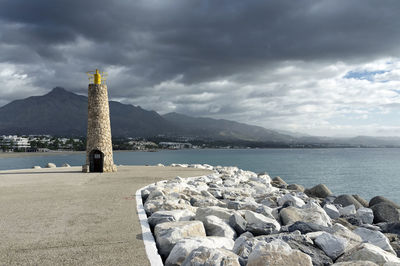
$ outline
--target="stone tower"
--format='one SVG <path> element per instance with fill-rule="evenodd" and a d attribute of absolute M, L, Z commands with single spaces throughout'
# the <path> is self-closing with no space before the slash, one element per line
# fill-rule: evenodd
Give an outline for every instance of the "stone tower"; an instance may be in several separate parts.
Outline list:
<path fill-rule="evenodd" d="M 113 172 L 117 171 L 116 167 L 113 162 L 113 157 L 111 133 L 109 110 L 109 106 L 107 88 L 106 84 L 101 84 L 101 75 L 97 68 L 94 74 L 89 74 L 91 83 L 89 84 L 88 91 L 88 117 L 87 134 L 86 157 L 86 163 L 83 167 L 83 172 Z"/>

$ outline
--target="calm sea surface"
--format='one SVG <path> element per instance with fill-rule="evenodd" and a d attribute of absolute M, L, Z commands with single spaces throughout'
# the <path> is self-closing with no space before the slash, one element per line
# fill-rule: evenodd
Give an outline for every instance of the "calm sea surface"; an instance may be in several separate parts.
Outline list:
<path fill-rule="evenodd" d="M 272 177 L 280 176 L 288 183 L 296 183 L 308 187 L 321 183 L 325 184 L 337 195 L 346 193 L 353 194 L 359 194 L 368 200 L 376 195 L 381 195 L 400 203 L 400 149 L 255 149 L 221 150 L 209 149 L 205 150 L 186 150 L 151 152 L 114 152 L 114 160 L 116 164 L 131 165 L 153 165 L 159 163 L 167 164 L 176 163 L 206 163 L 212 165 L 234 166 L 256 172 L 268 172 Z M 68 155 L 51 155 L 16 158 L 0 158 L 0 170 L 30 168 L 35 165 L 45 166 L 48 162 L 52 162 L 59 166 L 65 163 L 75 166 L 82 165 L 84 161 L 84 153 Z"/>

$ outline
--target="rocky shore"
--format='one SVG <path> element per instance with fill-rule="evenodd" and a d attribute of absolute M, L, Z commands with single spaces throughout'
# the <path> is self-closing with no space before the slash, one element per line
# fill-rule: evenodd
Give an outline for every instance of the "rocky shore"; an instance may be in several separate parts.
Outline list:
<path fill-rule="evenodd" d="M 166 265 L 303 265 L 400 265 L 400 206 L 386 198 L 378 196 L 373 198 L 368 202 L 357 195 L 334 195 L 323 183 L 307 190 L 296 184 L 287 184 L 279 177 L 272 178 L 266 173 L 258 174 L 233 167 L 215 167 L 208 165 L 185 165 L 173 164 L 177 167 L 192 167 L 213 170 L 215 174 L 185 179 L 178 177 L 172 180 L 155 183 L 143 189 L 141 195 L 150 226 L 157 244 L 158 252 Z"/>

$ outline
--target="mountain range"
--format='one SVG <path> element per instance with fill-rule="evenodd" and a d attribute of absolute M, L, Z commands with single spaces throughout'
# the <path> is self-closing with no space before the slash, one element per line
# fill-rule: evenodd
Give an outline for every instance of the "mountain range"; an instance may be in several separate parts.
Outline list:
<path fill-rule="evenodd" d="M 193 117 L 176 113 L 161 115 L 154 111 L 145 110 L 140 107 L 113 101 L 109 101 L 112 136 L 117 137 L 141 137 L 146 138 L 158 136 L 163 136 L 168 138 L 185 137 L 201 140 L 233 142 L 238 141 L 264 143 L 305 144 L 328 146 L 344 145 L 357 146 L 375 146 L 379 147 L 400 146 L 400 137 L 383 138 L 360 136 L 353 138 L 332 138 L 301 135 L 285 131 L 276 131 L 257 126 L 240 123 L 228 120 L 199 117 Z M 57 136 L 85 136 L 87 121 L 87 97 L 70 92 L 60 87 L 56 87 L 48 93 L 42 96 L 33 96 L 23 99 L 13 101 L 0 108 L 0 135 L 16 134 L 21 135 L 42 135 L 47 134 Z"/>

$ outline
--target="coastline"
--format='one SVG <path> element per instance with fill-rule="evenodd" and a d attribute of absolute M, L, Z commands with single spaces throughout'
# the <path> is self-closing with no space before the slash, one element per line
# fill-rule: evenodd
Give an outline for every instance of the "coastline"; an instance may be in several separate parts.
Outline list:
<path fill-rule="evenodd" d="M 0 158 L 20 158 L 25 157 L 44 156 L 63 155 L 79 154 L 83 154 L 87 152 L 85 151 L 51 151 L 49 152 L 0 152 Z"/>

